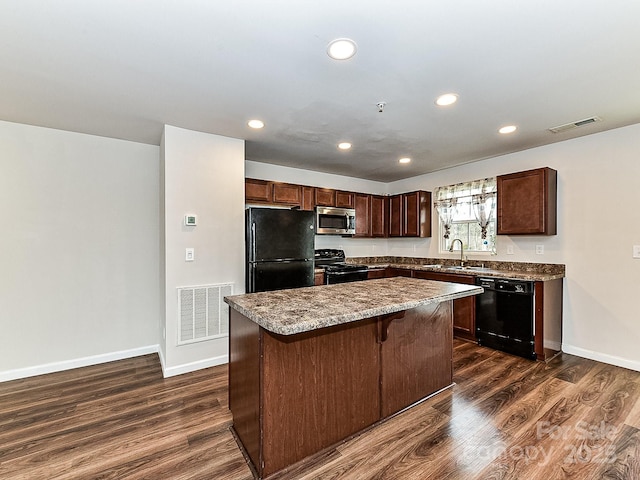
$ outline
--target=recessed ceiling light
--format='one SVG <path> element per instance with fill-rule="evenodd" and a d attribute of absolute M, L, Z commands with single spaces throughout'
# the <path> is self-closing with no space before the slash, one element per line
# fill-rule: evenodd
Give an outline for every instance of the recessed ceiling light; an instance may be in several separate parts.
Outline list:
<path fill-rule="evenodd" d="M 513 125 L 508 125 L 510 126 L 505 126 L 499 129 L 499 133 L 503 134 L 507 134 L 515 132 L 517 129 L 517 127 Z"/>
<path fill-rule="evenodd" d="M 458 97 L 458 95 L 453 93 L 449 93 L 441 95 L 437 98 L 435 103 L 440 106 L 447 106 L 453 104 L 457 101 Z"/>
<path fill-rule="evenodd" d="M 341 38 L 331 41 L 327 48 L 327 54 L 332 58 L 336 60 L 345 60 L 350 58 L 354 56 L 356 52 L 357 47 L 354 41 L 350 39 L 346 38 Z"/>
<path fill-rule="evenodd" d="M 260 129 L 264 127 L 264 122 L 260 121 L 262 120 L 253 119 L 248 122 L 248 126 L 255 129 Z"/>
<path fill-rule="evenodd" d="M 399 163 L 403 164 L 407 164 L 411 162 L 411 158 L 405 157 L 399 159 Z"/>
<path fill-rule="evenodd" d="M 352 144 L 348 142 L 342 142 L 338 144 L 338 148 L 342 150 L 349 150 L 352 146 Z"/>

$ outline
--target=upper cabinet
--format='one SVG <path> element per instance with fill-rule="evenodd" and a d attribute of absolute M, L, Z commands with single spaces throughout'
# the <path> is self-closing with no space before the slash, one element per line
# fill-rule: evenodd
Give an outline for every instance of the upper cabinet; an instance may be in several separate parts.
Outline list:
<path fill-rule="evenodd" d="M 389 197 L 386 197 L 378 195 L 371 195 L 371 214 L 370 218 L 371 228 L 371 237 L 388 237 L 389 211 Z M 356 221 L 358 212 L 356 208 Z"/>
<path fill-rule="evenodd" d="M 416 192 L 405 193 L 389 197 L 389 237 L 418 237 L 423 238 L 431 236 L 431 193 L 423 191 L 414 191 Z"/>
<path fill-rule="evenodd" d="M 302 200 L 302 187 L 299 185 L 261 180 L 253 179 L 245 179 L 245 201 L 249 203 L 258 203 L 275 204 L 297 206 L 301 206 Z"/>
<path fill-rule="evenodd" d="M 338 190 L 247 178 L 245 182 L 245 198 L 247 203 L 273 205 L 286 205 L 312 211 L 317 206 L 327 206 L 356 209 L 356 237 L 431 237 L 431 192 L 417 191 L 391 196 L 376 195 Z"/>
<path fill-rule="evenodd" d="M 497 176 L 497 235 L 555 235 L 557 231 L 556 213 L 557 209 L 557 172 L 550 168 L 546 167 L 537 169 L 505 175 Z"/>
<path fill-rule="evenodd" d="M 256 202 L 257 203 L 271 203 L 272 199 L 272 182 L 263 180 L 251 179 L 245 179 L 245 201 L 248 203 Z"/>
<path fill-rule="evenodd" d="M 354 205 L 356 213 L 356 231 L 355 236 L 360 237 L 372 237 L 371 206 L 372 195 L 357 193 L 354 196 Z"/>
<path fill-rule="evenodd" d="M 325 206 L 334 207 L 336 202 L 336 191 L 332 189 L 322 188 L 315 188 L 315 204 L 318 206 Z"/>

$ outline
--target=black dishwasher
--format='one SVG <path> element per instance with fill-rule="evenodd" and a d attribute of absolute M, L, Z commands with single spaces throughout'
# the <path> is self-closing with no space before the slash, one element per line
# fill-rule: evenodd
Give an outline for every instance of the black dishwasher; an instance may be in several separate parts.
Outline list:
<path fill-rule="evenodd" d="M 476 335 L 479 345 L 483 345 L 530 359 L 536 359 L 534 343 L 534 282 L 507 279 L 485 278 L 476 278 L 476 284 L 484 288 L 484 293 L 476 296 Z"/>

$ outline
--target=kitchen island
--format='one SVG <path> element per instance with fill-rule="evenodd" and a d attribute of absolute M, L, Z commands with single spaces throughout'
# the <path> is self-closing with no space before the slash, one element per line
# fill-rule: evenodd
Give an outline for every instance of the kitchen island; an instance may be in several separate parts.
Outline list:
<path fill-rule="evenodd" d="M 265 478 L 331 446 L 452 385 L 452 300 L 483 292 L 481 287 L 398 277 L 349 283 L 231 296 L 224 299 L 230 306 L 229 407 L 233 415 L 233 429 L 257 477 Z"/>

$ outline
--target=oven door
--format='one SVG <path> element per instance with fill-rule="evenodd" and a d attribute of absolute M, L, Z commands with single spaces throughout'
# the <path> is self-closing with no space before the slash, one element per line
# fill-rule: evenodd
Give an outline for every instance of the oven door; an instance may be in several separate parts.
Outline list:
<path fill-rule="evenodd" d="M 352 270 L 350 271 L 325 271 L 325 284 L 334 284 L 352 282 L 356 281 L 367 280 L 368 274 L 368 270 Z"/>

